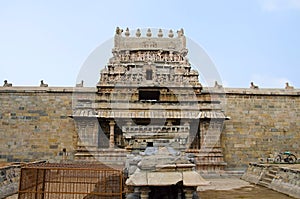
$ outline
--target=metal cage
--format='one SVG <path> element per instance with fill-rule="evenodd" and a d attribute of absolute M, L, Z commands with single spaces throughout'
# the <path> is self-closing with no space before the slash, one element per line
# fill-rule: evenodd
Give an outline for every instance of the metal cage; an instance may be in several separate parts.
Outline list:
<path fill-rule="evenodd" d="M 98 164 L 76 163 L 68 164 L 40 163 L 42 164 L 27 165 L 21 168 L 21 173 L 18 197 L 20 199 L 101 199 L 122 199 L 124 183 L 122 171 L 120 170 L 110 168 L 102 164 Z"/>

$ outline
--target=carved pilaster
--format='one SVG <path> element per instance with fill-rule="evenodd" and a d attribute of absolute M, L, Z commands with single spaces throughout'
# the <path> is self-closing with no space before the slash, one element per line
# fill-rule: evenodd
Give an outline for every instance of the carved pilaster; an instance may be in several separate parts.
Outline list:
<path fill-rule="evenodd" d="M 200 140 L 201 148 L 203 147 L 207 148 L 216 147 L 220 147 L 220 136 L 222 132 L 223 124 L 223 120 L 212 120 L 210 121 L 201 121 L 200 124 Z"/>
<path fill-rule="evenodd" d="M 79 119 L 75 120 L 77 128 L 78 136 L 77 146 L 80 148 L 80 147 L 84 147 L 92 149 L 97 148 L 98 144 L 98 138 L 99 124 L 97 119 L 95 118 L 91 118 L 93 119 Z"/>
<path fill-rule="evenodd" d="M 141 199 L 148 199 L 149 198 L 149 194 L 150 190 L 149 187 L 142 187 L 140 190 L 141 193 L 140 196 Z"/>
<path fill-rule="evenodd" d="M 115 123 L 112 119 L 109 124 L 110 128 L 110 133 L 109 146 L 110 148 L 114 148 L 115 144 L 114 139 L 114 127 Z"/>
<path fill-rule="evenodd" d="M 185 189 L 184 187 L 185 197 L 187 199 L 192 199 L 193 198 L 193 194 L 194 190 L 192 187 L 186 187 Z"/>

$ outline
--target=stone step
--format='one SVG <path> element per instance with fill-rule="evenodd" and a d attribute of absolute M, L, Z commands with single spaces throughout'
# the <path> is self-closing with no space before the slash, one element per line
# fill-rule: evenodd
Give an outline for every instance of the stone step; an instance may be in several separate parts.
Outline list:
<path fill-rule="evenodd" d="M 268 178 L 262 178 L 261 181 L 265 182 L 270 184 L 272 182 L 273 178 L 272 179 Z"/>
<path fill-rule="evenodd" d="M 270 183 L 265 182 L 263 181 L 259 181 L 258 184 L 259 185 L 266 187 L 269 187 Z"/>
<path fill-rule="evenodd" d="M 270 174 L 270 172 L 266 174 L 265 177 L 269 179 L 272 179 L 277 176 L 273 174 Z"/>
<path fill-rule="evenodd" d="M 278 171 L 278 167 L 277 169 L 273 169 L 269 171 L 269 173 L 275 176 L 276 176 L 276 175 Z"/>

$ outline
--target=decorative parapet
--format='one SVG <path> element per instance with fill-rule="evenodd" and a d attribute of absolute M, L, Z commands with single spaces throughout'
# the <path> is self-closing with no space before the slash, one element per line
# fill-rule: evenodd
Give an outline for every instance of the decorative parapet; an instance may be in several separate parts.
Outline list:
<path fill-rule="evenodd" d="M 177 33 L 177 37 L 174 37 L 174 35 L 173 30 L 170 30 L 167 37 L 164 37 L 162 29 L 158 29 L 157 37 L 153 37 L 152 34 L 153 36 L 151 29 L 149 28 L 146 33 L 145 36 L 142 36 L 141 30 L 137 28 L 135 36 L 130 36 L 130 33 L 128 27 L 126 30 L 124 34 L 123 35 L 123 30 L 118 27 L 117 26 L 116 31 L 115 37 L 114 39 L 115 43 L 113 51 L 132 50 L 148 50 L 150 49 L 155 50 L 170 51 L 183 52 L 187 53 L 186 44 L 186 39 L 184 35 L 184 30 L 182 29 L 178 30 Z"/>

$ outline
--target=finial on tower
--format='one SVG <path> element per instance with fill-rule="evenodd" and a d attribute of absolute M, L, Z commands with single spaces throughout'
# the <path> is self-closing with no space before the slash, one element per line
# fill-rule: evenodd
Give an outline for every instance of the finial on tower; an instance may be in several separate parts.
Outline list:
<path fill-rule="evenodd" d="M 116 29 L 116 33 L 117 35 L 121 35 L 123 31 L 123 29 L 120 29 L 118 26 Z"/>
<path fill-rule="evenodd" d="M 182 37 L 184 35 L 184 31 L 182 27 L 181 29 L 177 31 L 178 37 Z"/>
<path fill-rule="evenodd" d="M 141 32 L 139 28 L 138 28 L 136 32 L 136 37 L 140 37 L 141 36 Z"/>
<path fill-rule="evenodd" d="M 173 38 L 174 34 L 172 29 L 170 29 L 168 36 L 171 38 Z"/>
<path fill-rule="evenodd" d="M 146 34 L 147 37 L 151 37 L 152 36 L 151 29 L 149 27 Z"/>
<path fill-rule="evenodd" d="M 290 83 L 286 82 L 285 90 L 286 89 L 294 89 L 294 87 L 288 84 Z"/>
<path fill-rule="evenodd" d="M 163 33 L 162 29 L 159 29 L 158 34 L 159 39 L 160 38 L 163 37 Z"/>
<path fill-rule="evenodd" d="M 127 27 L 125 32 L 125 36 L 128 37 L 130 36 L 129 28 Z"/>

